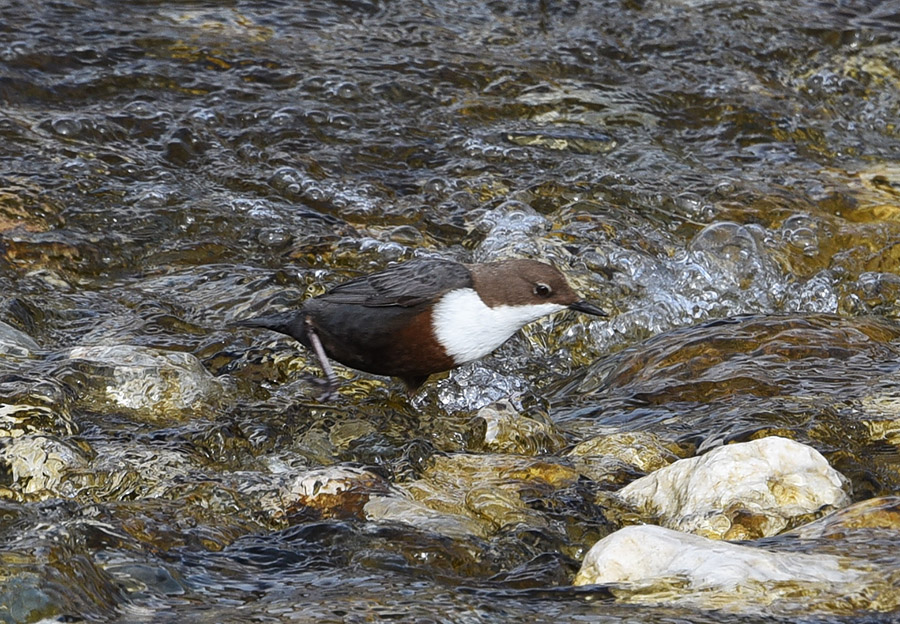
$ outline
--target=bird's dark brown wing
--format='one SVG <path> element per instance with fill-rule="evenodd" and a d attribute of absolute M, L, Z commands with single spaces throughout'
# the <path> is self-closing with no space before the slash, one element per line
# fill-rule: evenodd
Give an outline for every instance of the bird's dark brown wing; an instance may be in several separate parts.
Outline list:
<path fill-rule="evenodd" d="M 391 306 L 412 307 L 428 301 L 445 292 L 458 288 L 473 288 L 470 272 L 465 266 L 452 261 L 436 259 L 421 259 L 407 262 L 374 274 L 363 276 L 338 285 L 317 298 L 323 302 L 361 305 L 369 307 L 380 307 Z"/>

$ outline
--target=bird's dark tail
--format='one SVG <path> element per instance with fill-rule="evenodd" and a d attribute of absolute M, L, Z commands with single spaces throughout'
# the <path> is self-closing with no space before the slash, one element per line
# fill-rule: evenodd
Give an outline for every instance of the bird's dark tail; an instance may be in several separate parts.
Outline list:
<path fill-rule="evenodd" d="M 241 327 L 260 328 L 267 329 L 291 336 L 302 343 L 307 344 L 306 328 L 304 322 L 304 314 L 295 312 L 287 312 L 275 315 L 258 317 L 240 320 L 230 323 L 230 327 Z"/>

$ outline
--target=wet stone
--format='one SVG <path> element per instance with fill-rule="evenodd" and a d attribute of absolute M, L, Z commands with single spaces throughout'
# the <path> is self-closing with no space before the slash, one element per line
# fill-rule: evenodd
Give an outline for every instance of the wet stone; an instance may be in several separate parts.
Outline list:
<path fill-rule="evenodd" d="M 497 455 L 455 454 L 447 456 L 435 456 L 421 478 L 415 481 L 398 485 L 411 498 L 439 511 L 469 518 L 481 525 L 477 533 L 488 534 L 501 528 L 519 524 L 535 527 L 546 527 L 549 523 L 549 517 L 537 509 L 536 500 L 550 500 L 554 493 L 573 485 L 579 478 L 578 473 L 569 466 L 541 458 L 532 458 L 514 455 Z"/>
<path fill-rule="evenodd" d="M 511 453 L 534 456 L 552 453 L 562 448 L 566 442 L 564 436 L 556 430 L 549 418 L 541 420 L 522 415 L 508 400 L 479 409 L 475 417 L 485 423 L 484 446 L 491 451 L 499 453 Z"/>
<path fill-rule="evenodd" d="M 57 497 L 67 497 L 74 494 L 73 484 L 67 479 L 71 474 L 85 471 L 90 463 L 89 451 L 72 441 L 48 435 L 28 435 L 15 438 L 0 439 L 0 467 L 11 476 L 6 495 L 19 500 L 30 500 Z M 0 490 L 0 497 L 5 494 Z"/>
<path fill-rule="evenodd" d="M 0 587 L 0 621 L 16 623 L 79 621 L 109 621 L 123 597 L 119 588 L 90 555 L 86 555 L 75 547 L 79 536 L 70 533 L 67 529 L 50 524 L 49 519 L 42 518 L 40 522 L 21 528 L 12 544 L 5 544 L 0 555 L 3 577 Z M 72 612 L 84 615 L 73 618 Z"/>
<path fill-rule="evenodd" d="M 33 357 L 36 352 L 40 350 L 40 346 L 26 333 L 13 327 L 6 323 L 0 321 L 0 357 L 25 358 Z"/>
<path fill-rule="evenodd" d="M 129 594 L 142 593 L 158 593 L 170 595 L 184 594 L 184 585 L 173 577 L 171 572 L 165 567 L 160 565 L 152 565 L 137 563 L 121 563 L 123 564 L 108 565 L 104 568 L 105 572 L 114 578 Z"/>
<path fill-rule="evenodd" d="M 46 616 L 53 616 L 59 609 L 47 591 L 42 587 L 43 583 L 38 575 L 31 573 L 21 573 L 14 576 L 5 578 L 0 593 L 0 619 L 5 622 L 30 622 Z"/>
<path fill-rule="evenodd" d="M 574 585 L 611 584 L 617 599 L 627 602 L 648 604 L 657 603 L 720 609 L 726 612 L 756 611 L 767 605 L 789 609 L 817 612 L 850 611 L 860 607 L 871 608 L 869 593 L 875 586 L 884 587 L 884 572 L 865 562 L 819 554 L 813 555 L 772 551 L 717 541 L 652 525 L 626 527 L 599 541 L 587 554 L 574 581 Z M 796 602 L 799 595 L 803 597 L 802 603 Z"/>
<path fill-rule="evenodd" d="M 618 432 L 596 437 L 580 443 L 571 450 L 568 455 L 577 458 L 587 458 L 599 456 L 610 456 L 623 462 L 644 473 L 649 473 L 664 467 L 678 460 L 683 451 L 675 444 L 667 443 L 658 436 L 648 432 Z"/>
<path fill-rule="evenodd" d="M 183 447 L 150 446 L 131 439 L 126 441 L 100 440 L 94 442 L 93 446 L 96 456 L 84 478 L 90 486 L 92 495 L 97 499 L 114 500 L 127 500 L 137 498 L 170 497 L 184 495 L 187 483 L 193 479 L 207 481 L 210 475 L 200 472 L 200 459 L 192 455 Z"/>
<path fill-rule="evenodd" d="M 457 539 L 475 537 L 487 537 L 488 533 L 484 524 L 464 515 L 436 510 L 422 503 L 400 495 L 391 496 L 371 496 L 364 509 L 366 519 L 375 522 L 399 522 L 413 527 L 417 530 L 435 533 Z"/>
<path fill-rule="evenodd" d="M 0 438 L 34 434 L 52 434 L 62 436 L 68 436 L 80 433 L 83 429 L 71 410 L 74 395 L 64 384 L 37 371 L 32 371 L 27 373 L 21 372 L 0 376 Z"/>
<path fill-rule="evenodd" d="M 204 416 L 209 417 L 221 401 L 224 389 L 193 355 L 181 352 L 168 352 L 140 346 L 117 345 L 111 346 L 77 347 L 70 351 L 69 356 L 76 367 L 85 377 L 82 399 L 96 410 L 113 409 L 143 420 L 153 421 Z"/>
<path fill-rule="evenodd" d="M 68 269 L 83 262 L 97 260 L 96 249 L 91 243 L 83 240 L 72 240 L 76 237 L 66 237 L 55 231 L 43 232 L 32 232 L 16 229 L 0 234 L 0 257 L 12 264 L 29 270 L 42 269 Z"/>
<path fill-rule="evenodd" d="M 811 515 L 844 506 L 850 502 L 844 489 L 848 483 L 815 449 L 782 437 L 769 437 L 758 440 L 720 447 L 698 457 L 680 460 L 630 484 L 618 492 L 619 498 L 666 527 L 719 539 L 747 539 L 773 535 L 810 519 Z"/>
<path fill-rule="evenodd" d="M 312 511 L 321 518 L 340 518 L 363 517 L 363 509 L 373 496 L 382 495 L 391 491 L 390 485 L 381 477 L 373 473 L 362 469 L 346 466 L 332 466 L 307 472 L 292 479 L 281 494 L 281 500 L 288 517 Z"/>
<path fill-rule="evenodd" d="M 0 187 L 0 233 L 16 228 L 21 228 L 27 231 L 36 232 L 41 232 L 61 224 L 62 220 L 57 214 L 62 211 L 62 207 L 47 202 L 42 198 L 44 194 L 41 189 L 17 186 Z"/>
<path fill-rule="evenodd" d="M 0 404 L 0 437 L 16 437 L 38 433 L 55 433 L 69 435 L 77 433 L 80 429 L 67 412 L 61 413 L 47 407 L 23 404 Z"/>
<path fill-rule="evenodd" d="M 638 478 L 670 464 L 686 453 L 674 443 L 666 443 L 660 436 L 647 432 L 614 432 L 609 434 L 593 437 L 578 444 L 566 454 L 573 462 L 574 467 L 583 475 L 597 484 L 604 490 L 619 489 Z"/>
<path fill-rule="evenodd" d="M 831 538 L 839 538 L 851 532 L 872 530 L 877 531 L 888 531 L 895 535 L 900 532 L 900 496 L 885 496 L 862 501 L 836 511 L 818 520 L 794 529 L 790 533 L 804 539 L 810 539 L 826 537 Z"/>

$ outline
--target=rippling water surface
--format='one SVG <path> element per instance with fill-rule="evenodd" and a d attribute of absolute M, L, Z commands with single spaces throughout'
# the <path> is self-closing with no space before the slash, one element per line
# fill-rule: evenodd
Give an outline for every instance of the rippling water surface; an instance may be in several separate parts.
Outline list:
<path fill-rule="evenodd" d="M 608 482 L 581 474 L 566 454 L 573 445 L 600 434 L 651 433 L 670 446 L 671 459 L 766 435 L 783 435 L 815 447 L 850 480 L 855 502 L 900 493 L 900 10 L 893 1 L 811 1 L 384 2 L 4 0 L 0 19 L 0 620 L 163 622 L 559 621 L 719 622 L 717 610 L 620 604 L 605 588 L 572 589 L 570 583 L 587 548 L 615 528 L 602 492 L 641 476 L 638 468 L 612 470 Z M 394 382 L 340 369 L 345 384 L 335 402 L 320 405 L 305 373 L 317 370 L 307 351 L 276 335 L 228 328 L 231 321 L 288 307 L 349 277 L 420 255 L 479 261 L 510 256 L 540 257 L 558 264 L 581 293 L 613 312 L 609 320 L 563 315 L 535 323 L 493 356 L 433 381 L 411 402 Z M 728 621 L 869 620 L 899 601 L 897 576 L 873 591 L 872 604 L 791 602 L 727 615 Z M 900 569 L 896 510 L 891 531 L 770 540 L 777 549 L 855 556 Z M 528 436 L 504 439 L 502 422 L 478 410 L 501 402 L 533 423 Z M 332 502 L 323 478 L 297 479 L 336 466 L 353 484 Z M 423 506 L 374 518 L 377 499 L 399 492 Z"/>

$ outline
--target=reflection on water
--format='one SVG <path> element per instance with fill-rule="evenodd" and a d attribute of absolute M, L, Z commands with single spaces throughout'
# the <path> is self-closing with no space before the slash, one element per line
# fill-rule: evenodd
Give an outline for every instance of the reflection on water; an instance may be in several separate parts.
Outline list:
<path fill-rule="evenodd" d="M 604 496 L 656 466 L 730 442 L 780 434 L 817 448 L 852 483 L 852 498 L 888 521 L 831 528 L 827 540 L 811 529 L 767 539 L 779 549 L 872 559 L 897 569 L 896 522 L 879 500 L 900 488 L 898 408 L 900 237 L 896 120 L 900 111 L 900 14 L 892 2 L 530 2 L 233 2 L 223 5 L 164 1 L 7 2 L 0 13 L 0 554 L 0 621 L 139 621 L 483 621 L 562 620 L 721 621 L 714 613 L 682 606 L 622 606 L 607 589 L 569 587 L 589 546 L 629 518 Z M 290 306 L 343 280 L 419 254 L 480 261 L 511 255 L 535 256 L 557 263 L 579 291 L 616 314 L 606 321 L 562 315 L 536 323 L 493 356 L 434 381 L 410 402 L 394 383 L 340 369 L 345 388 L 333 404 L 319 405 L 305 375 L 316 364 L 307 352 L 280 337 L 229 329 L 231 321 Z M 735 622 L 799 612 L 804 595 L 787 605 L 731 616 Z M 827 609 L 863 618 L 865 609 L 848 603 Z M 363 471 L 359 481 L 324 471 L 334 467 Z M 900 583 L 888 574 L 881 594 L 897 594 Z"/>

